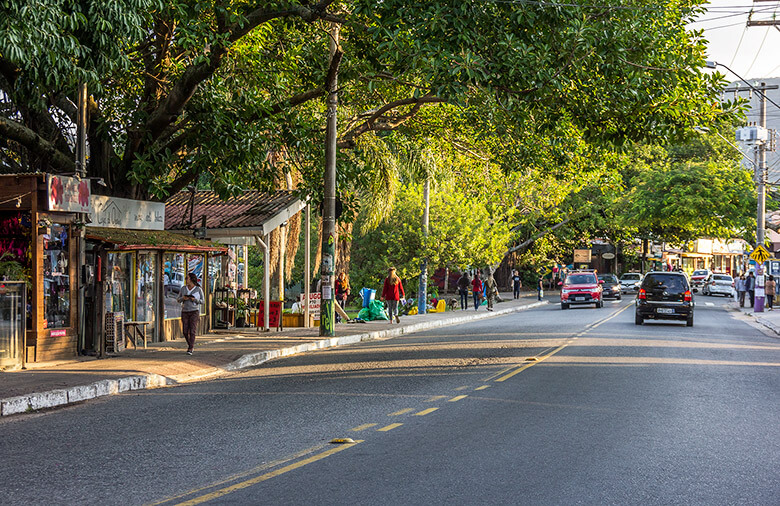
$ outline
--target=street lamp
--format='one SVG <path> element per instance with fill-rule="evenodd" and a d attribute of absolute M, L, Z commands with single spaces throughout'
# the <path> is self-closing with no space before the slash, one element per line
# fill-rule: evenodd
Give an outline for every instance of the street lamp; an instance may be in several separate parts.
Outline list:
<path fill-rule="evenodd" d="M 716 130 L 714 133 L 720 137 L 728 144 L 742 155 L 743 158 L 752 164 L 755 169 L 756 167 L 756 163 L 742 151 L 740 147 L 733 143 L 726 137 Z M 713 132 L 709 128 L 705 127 L 695 126 L 694 130 L 700 133 L 709 133 Z"/>

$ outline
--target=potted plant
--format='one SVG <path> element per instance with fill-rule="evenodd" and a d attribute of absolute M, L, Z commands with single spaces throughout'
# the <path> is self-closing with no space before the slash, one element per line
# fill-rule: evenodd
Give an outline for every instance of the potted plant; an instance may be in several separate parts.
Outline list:
<path fill-rule="evenodd" d="M 247 312 L 247 303 L 242 299 L 238 298 L 235 300 L 236 310 L 236 327 L 242 328 L 247 326 L 246 318 Z"/>

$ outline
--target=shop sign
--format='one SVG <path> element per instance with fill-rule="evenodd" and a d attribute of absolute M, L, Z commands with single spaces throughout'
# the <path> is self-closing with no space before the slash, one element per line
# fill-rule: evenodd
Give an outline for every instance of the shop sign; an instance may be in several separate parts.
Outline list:
<path fill-rule="evenodd" d="M 92 204 L 89 210 L 91 221 L 87 226 L 96 227 L 117 228 L 141 230 L 164 230 L 165 218 L 165 204 L 159 202 L 143 201 L 106 196 L 94 195 L 92 199 Z"/>
<path fill-rule="evenodd" d="M 573 261 L 575 264 L 582 263 L 591 263 L 591 249 L 574 249 L 574 256 Z"/>
<path fill-rule="evenodd" d="M 51 337 L 63 337 L 67 335 L 67 331 L 65 329 L 61 329 L 59 330 L 51 330 Z"/>
<path fill-rule="evenodd" d="M 309 292 L 309 307 L 310 315 L 314 317 L 314 319 L 319 319 L 320 315 L 321 301 L 321 292 Z M 300 299 L 302 307 L 305 295 L 305 294 L 300 294 Z M 305 311 L 305 305 L 304 308 Z"/>
<path fill-rule="evenodd" d="M 615 258 L 615 254 L 610 252 L 605 252 L 607 253 L 602 254 L 602 258 L 606 260 L 610 260 Z"/>
<path fill-rule="evenodd" d="M 47 198 L 49 211 L 57 211 L 81 213 L 88 213 L 90 210 L 90 181 L 87 179 L 78 179 L 61 175 L 47 174 Z"/>

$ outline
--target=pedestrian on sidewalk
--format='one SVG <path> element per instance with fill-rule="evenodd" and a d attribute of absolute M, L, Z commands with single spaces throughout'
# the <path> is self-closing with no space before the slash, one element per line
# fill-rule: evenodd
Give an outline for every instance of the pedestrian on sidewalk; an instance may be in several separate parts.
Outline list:
<path fill-rule="evenodd" d="M 457 286 L 460 298 L 461 309 L 465 311 L 468 307 L 468 288 L 471 283 L 470 279 L 467 272 L 464 272 L 457 282 Z"/>
<path fill-rule="evenodd" d="M 746 279 L 747 288 L 748 296 L 749 294 L 750 306 L 751 308 L 754 307 L 755 293 L 755 274 L 751 271 Z"/>
<path fill-rule="evenodd" d="M 544 283 L 543 276 L 539 275 L 537 282 L 537 296 L 539 301 L 543 300 L 543 295 Z"/>
<path fill-rule="evenodd" d="M 474 304 L 475 311 L 477 311 L 481 302 L 484 286 L 479 273 L 476 273 L 472 282 L 472 289 Z"/>
<path fill-rule="evenodd" d="M 745 300 L 745 296 L 747 291 L 747 282 L 745 278 L 744 274 L 741 274 L 736 282 L 736 289 L 738 298 L 738 302 L 740 307 L 744 307 Z"/>
<path fill-rule="evenodd" d="M 522 281 L 518 270 L 513 270 L 513 275 L 511 279 L 513 287 L 513 299 L 519 299 L 520 295 L 520 290 L 522 287 Z"/>
<path fill-rule="evenodd" d="M 345 272 L 341 271 L 338 276 L 335 283 L 335 292 L 336 300 L 341 308 L 345 310 L 348 296 L 351 290 L 348 278 Z M 336 319 L 337 324 L 341 322 L 341 317 L 337 312 Z"/>
<path fill-rule="evenodd" d="M 204 293 L 199 285 L 196 273 L 189 273 L 186 279 L 186 285 L 180 289 L 178 302 L 182 304 L 181 315 L 182 328 L 183 334 L 188 346 L 187 354 L 192 356 L 199 322 L 200 306 L 204 300 Z"/>
<path fill-rule="evenodd" d="M 765 284 L 765 293 L 767 304 L 768 310 L 773 310 L 773 303 L 775 294 L 776 286 L 776 282 L 773 275 L 769 275 L 768 279 Z"/>
<path fill-rule="evenodd" d="M 488 267 L 486 278 L 484 284 L 487 300 L 487 311 L 493 311 L 493 307 L 498 291 L 497 284 L 489 268 Z"/>
<path fill-rule="evenodd" d="M 397 276 L 395 267 L 391 267 L 388 272 L 388 276 L 384 281 L 381 299 L 383 301 L 387 301 L 388 307 L 389 318 L 391 325 L 393 322 L 394 317 L 397 324 L 401 322 L 398 314 L 398 305 L 400 300 L 405 297 L 404 290 L 400 278 Z"/>

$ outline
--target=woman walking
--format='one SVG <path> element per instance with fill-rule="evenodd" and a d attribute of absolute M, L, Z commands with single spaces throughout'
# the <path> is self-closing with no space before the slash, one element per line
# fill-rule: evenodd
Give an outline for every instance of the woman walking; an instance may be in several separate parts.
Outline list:
<path fill-rule="evenodd" d="M 336 300 L 342 309 L 346 309 L 347 298 L 350 293 L 350 287 L 348 279 L 346 273 L 342 271 L 338 276 L 335 283 L 335 290 Z M 337 314 L 336 317 L 336 321 L 337 323 L 341 321 L 341 316 Z"/>
<path fill-rule="evenodd" d="M 479 273 L 476 273 L 472 282 L 472 287 L 474 303 L 474 307 L 475 311 L 478 310 L 479 306 L 480 305 L 484 287 Z"/>
<path fill-rule="evenodd" d="M 189 273 L 186 279 L 186 285 L 180 289 L 178 300 L 182 305 L 181 314 L 182 328 L 183 334 L 188 346 L 187 354 L 192 356 L 194 347 L 199 319 L 200 307 L 204 300 L 204 295 L 202 290 L 198 283 L 197 277 L 195 273 Z"/>
<path fill-rule="evenodd" d="M 773 304 L 776 288 L 776 282 L 773 275 L 769 275 L 768 279 L 765 284 L 765 293 L 767 304 L 768 310 L 773 310 Z"/>
<path fill-rule="evenodd" d="M 406 297 L 404 291 L 400 278 L 396 275 L 396 269 L 393 267 L 388 270 L 388 277 L 384 280 L 384 284 L 382 292 L 381 300 L 387 301 L 390 323 L 392 324 L 394 317 L 397 324 L 401 322 L 398 313 L 398 304 L 401 299 Z"/>

